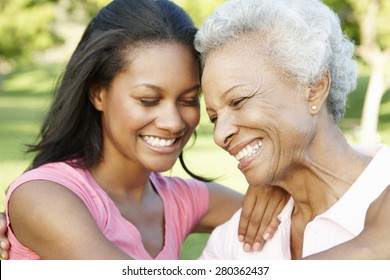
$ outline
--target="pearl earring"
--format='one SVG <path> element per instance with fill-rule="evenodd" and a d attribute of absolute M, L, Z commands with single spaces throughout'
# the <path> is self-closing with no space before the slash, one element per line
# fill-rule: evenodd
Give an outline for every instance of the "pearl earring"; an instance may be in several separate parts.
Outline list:
<path fill-rule="evenodd" d="M 317 109 L 317 106 L 316 105 L 312 105 L 311 109 L 314 111 L 318 110 Z"/>

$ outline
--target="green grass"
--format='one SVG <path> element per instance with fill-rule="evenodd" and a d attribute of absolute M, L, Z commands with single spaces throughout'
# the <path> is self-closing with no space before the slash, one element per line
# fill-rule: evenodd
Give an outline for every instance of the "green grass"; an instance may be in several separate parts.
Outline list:
<path fill-rule="evenodd" d="M 4 210 L 5 202 L 5 196 L 4 191 L 13 180 L 28 166 L 31 156 L 24 154 L 25 144 L 33 142 L 39 129 L 43 114 L 50 102 L 49 93 L 52 87 L 54 75 L 58 66 L 36 66 L 32 67 L 18 68 L 3 79 L 0 85 L 0 200 L 1 210 Z"/>
<path fill-rule="evenodd" d="M 32 156 L 23 154 L 25 144 L 33 142 L 36 136 L 45 111 L 50 103 L 50 94 L 54 81 L 60 70 L 59 65 L 37 65 L 17 68 L 6 77 L 0 77 L 0 210 L 4 211 L 5 199 L 5 190 L 12 181 L 18 177 L 29 164 Z M 193 172 L 203 176 L 217 178 L 217 182 L 228 186 L 243 193 L 247 187 L 244 177 L 237 169 L 235 160 L 220 149 L 215 146 L 212 139 L 212 128 L 203 109 L 202 111 L 201 123 L 197 130 L 198 137 L 194 145 L 185 150 L 185 159 L 188 166 Z M 355 93 L 351 94 L 348 104 L 348 109 L 345 118 L 340 125 L 349 139 L 353 140 L 355 128 L 359 124 L 365 90 L 367 86 L 368 77 L 366 75 L 359 78 L 359 85 Z M 198 257 L 201 252 L 209 234 L 191 234 L 183 246 L 182 259 L 193 259 Z M 379 131 L 384 143 L 390 144 L 390 95 L 388 92 L 384 97 L 381 105 Z M 188 177 L 177 163 L 172 170 L 166 174 Z"/>

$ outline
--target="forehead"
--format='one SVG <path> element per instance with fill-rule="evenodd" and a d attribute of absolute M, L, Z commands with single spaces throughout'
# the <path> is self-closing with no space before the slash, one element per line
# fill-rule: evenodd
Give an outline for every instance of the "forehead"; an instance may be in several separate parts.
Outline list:
<path fill-rule="evenodd" d="M 132 66 L 139 66 L 146 65 L 150 63 L 159 64 L 157 63 L 165 62 L 170 60 L 174 63 L 166 65 L 167 67 L 171 66 L 175 66 L 176 62 L 179 62 L 184 59 L 188 63 L 192 63 L 188 66 L 195 66 L 192 64 L 196 64 L 196 58 L 194 53 L 192 49 L 188 46 L 180 43 L 174 42 L 150 42 L 146 43 L 139 44 L 134 47 L 129 48 L 125 53 L 128 63 Z"/>
<path fill-rule="evenodd" d="M 124 53 L 125 57 L 124 66 L 113 78 L 111 86 L 116 89 L 126 92 L 130 89 L 137 88 L 144 89 L 147 84 L 149 89 L 153 89 L 161 94 L 180 94 L 187 91 L 192 88 L 199 87 L 199 69 L 196 58 L 190 46 L 178 43 L 158 43 L 154 45 L 149 44 L 136 47 L 128 50 Z"/>
<path fill-rule="evenodd" d="M 228 88 L 235 85 L 243 83 L 249 83 L 259 81 L 264 76 L 266 72 L 276 72 L 276 68 L 268 58 L 263 53 L 256 42 L 247 38 L 242 38 L 242 39 L 230 42 L 210 53 L 205 61 L 204 70 L 202 74 L 202 87 L 206 94 L 209 89 L 214 89 L 219 87 Z"/>
<path fill-rule="evenodd" d="M 199 69 L 196 57 L 194 53 L 190 47 L 176 42 L 162 42 L 164 43 L 146 44 L 138 46 L 129 50 L 125 54 L 126 57 L 125 66 L 122 72 L 125 72 L 134 79 L 145 79 L 149 78 L 164 81 L 168 83 L 176 80 L 180 78 L 187 79 L 189 78 L 199 80 Z"/>

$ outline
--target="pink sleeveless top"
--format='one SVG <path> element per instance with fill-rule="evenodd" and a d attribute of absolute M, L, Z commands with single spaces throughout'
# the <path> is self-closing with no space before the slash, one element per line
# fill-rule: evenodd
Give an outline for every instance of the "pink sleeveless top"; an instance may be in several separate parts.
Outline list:
<path fill-rule="evenodd" d="M 153 259 L 145 249 L 143 245 L 140 233 L 134 225 L 122 217 L 119 210 L 106 193 L 100 188 L 87 169 L 73 167 L 63 162 L 45 164 L 36 169 L 27 172 L 18 178 L 10 187 L 7 194 L 6 216 L 7 216 L 8 235 L 11 246 L 10 251 L 10 259 L 41 259 L 36 253 L 22 245 L 12 232 L 8 214 L 8 201 L 14 190 L 23 183 L 34 180 L 49 180 L 65 186 L 76 194 L 86 205 L 93 216 L 99 228 L 107 238 L 132 257 L 136 259 Z M 195 227 L 207 211 L 209 202 L 209 193 L 205 184 L 195 179 L 182 179 L 175 177 L 167 177 L 157 173 L 152 173 L 150 178 L 163 202 L 165 218 L 165 241 L 163 249 L 154 259 L 178 259 L 180 254 L 181 246 L 187 236 Z"/>

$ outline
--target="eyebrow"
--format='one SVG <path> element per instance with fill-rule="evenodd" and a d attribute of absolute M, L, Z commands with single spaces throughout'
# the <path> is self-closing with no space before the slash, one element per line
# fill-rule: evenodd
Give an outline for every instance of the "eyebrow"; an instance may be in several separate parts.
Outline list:
<path fill-rule="evenodd" d="M 221 97 L 220 100 L 226 99 L 226 98 L 234 89 L 244 86 L 244 84 L 240 84 L 233 86 L 224 92 Z M 206 111 L 208 112 L 210 111 L 214 111 L 208 107 L 206 107 Z"/>
<path fill-rule="evenodd" d="M 160 88 L 154 85 L 145 83 L 141 83 L 143 84 L 135 85 L 133 88 L 145 87 L 150 88 L 156 90 L 160 90 Z"/>
<path fill-rule="evenodd" d="M 220 98 L 221 100 L 226 98 L 233 90 L 239 87 L 241 87 L 245 85 L 243 84 L 239 84 L 237 85 L 236 85 L 230 88 L 222 94 L 221 98 Z"/>

